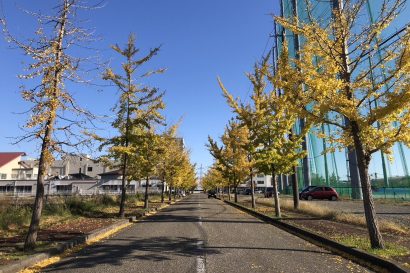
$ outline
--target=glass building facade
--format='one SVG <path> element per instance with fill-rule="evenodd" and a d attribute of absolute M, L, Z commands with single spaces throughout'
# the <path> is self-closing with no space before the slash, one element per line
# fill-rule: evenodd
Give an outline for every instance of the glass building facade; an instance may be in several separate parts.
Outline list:
<path fill-rule="evenodd" d="M 328 185 L 336 188 L 340 195 L 357 199 L 361 198 L 360 184 L 354 152 L 348 152 L 348 150 L 323 153 L 331 145 L 323 139 L 319 138 L 311 132 L 306 138 L 306 148 L 308 152 L 308 157 L 300 162 L 297 175 L 300 188 L 309 185 Z M 410 199 L 410 178 L 407 160 L 410 156 L 410 149 L 401 143 L 396 143 L 393 150 L 393 160 L 389 161 L 386 155 L 380 152 L 372 155 L 369 173 L 372 182 L 374 197 Z M 290 56 L 295 57 L 299 46 L 303 44 L 303 37 L 298 37 L 291 32 L 276 24 L 275 33 L 276 45 L 274 49 L 274 57 L 276 61 L 285 37 L 288 43 Z M 332 18 L 332 10 L 339 5 L 341 0 L 311 0 L 310 10 L 312 15 L 325 27 Z M 301 21 L 309 22 L 305 0 L 281 0 L 281 16 L 290 18 L 296 16 Z M 370 24 L 382 2 L 381 0 L 368 0 L 360 20 L 367 20 Z M 409 19 L 398 19 L 394 26 L 383 33 L 383 38 L 391 40 L 391 35 L 406 24 Z M 331 134 L 333 129 L 331 125 L 325 124 L 315 129 L 327 134 Z M 290 184 L 285 176 L 281 178 L 281 190 L 290 191 Z M 383 71 L 373 71 L 374 74 L 383 73 Z"/>

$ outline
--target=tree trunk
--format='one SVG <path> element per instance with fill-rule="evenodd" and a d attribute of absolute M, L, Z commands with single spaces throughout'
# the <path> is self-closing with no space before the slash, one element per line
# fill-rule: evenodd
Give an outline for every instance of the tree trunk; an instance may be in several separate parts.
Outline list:
<path fill-rule="evenodd" d="M 384 241 L 380 232 L 379 228 L 376 214 L 374 206 L 374 202 L 372 193 L 371 189 L 371 185 L 368 173 L 368 167 L 370 162 L 371 156 L 366 154 L 362 143 L 360 139 L 360 133 L 358 125 L 355 121 L 351 121 L 352 135 L 354 142 L 355 149 L 357 157 L 360 178 L 363 194 L 363 202 L 365 215 L 371 246 L 374 250 L 375 248 L 384 249 Z"/>
<path fill-rule="evenodd" d="M 169 186 L 168 193 L 168 202 L 171 203 L 172 199 L 172 188 L 173 187 Z"/>
<path fill-rule="evenodd" d="M 234 202 L 237 203 L 238 201 L 237 191 L 237 187 L 235 184 L 234 191 L 235 189 L 234 196 Z"/>
<path fill-rule="evenodd" d="M 43 142 L 43 148 L 40 156 L 39 163 L 39 171 L 37 179 L 37 183 L 36 196 L 33 209 L 31 221 L 30 225 L 25 241 L 24 247 L 24 251 L 30 250 L 34 249 L 37 239 L 37 236 L 39 228 L 43 205 L 44 195 L 44 180 L 46 167 L 44 158 L 45 148 L 46 145 Z"/>
<path fill-rule="evenodd" d="M 120 205 L 119 216 L 120 218 L 124 218 L 125 216 L 125 210 L 126 192 L 126 178 L 127 174 L 126 173 L 128 157 L 126 153 L 123 160 L 124 160 L 122 168 L 122 187 Z"/>
<path fill-rule="evenodd" d="M 253 171 L 251 168 L 250 172 L 250 176 L 251 188 L 251 196 L 252 204 L 252 208 L 256 208 L 256 202 L 254 193 L 255 189 L 254 191 L 253 175 Z"/>
<path fill-rule="evenodd" d="M 295 165 L 293 172 L 292 176 L 291 174 L 292 182 L 293 195 L 294 205 L 294 209 L 299 209 L 299 193 L 297 177 L 297 168 Z"/>
<path fill-rule="evenodd" d="M 49 117 L 45 125 L 44 139 L 43 140 L 39 161 L 39 172 L 37 178 L 37 187 L 36 194 L 30 226 L 25 240 L 24 249 L 26 251 L 34 248 L 36 243 L 43 206 L 44 196 L 44 182 L 45 176 L 48 166 L 47 162 L 51 156 L 49 149 L 50 147 L 53 128 L 56 118 L 56 113 L 59 108 L 52 103 L 50 109 Z M 63 42 L 66 32 L 66 27 L 68 15 L 70 9 L 68 1 L 64 0 L 64 7 L 61 14 L 61 20 L 59 23 L 58 36 L 56 40 L 57 47 L 56 49 L 54 66 L 55 70 L 52 81 L 53 95 L 52 99 L 60 99 L 59 85 L 61 82 L 62 69 L 61 67 L 63 50 Z"/>
<path fill-rule="evenodd" d="M 231 201 L 231 189 L 229 184 L 228 189 L 228 200 Z"/>
<path fill-rule="evenodd" d="M 277 179 L 274 167 L 272 164 L 272 178 L 274 203 L 275 209 L 275 213 L 276 217 L 280 218 L 281 217 L 281 213 L 279 197 L 278 192 L 278 186 Z"/>
<path fill-rule="evenodd" d="M 161 196 L 161 203 L 164 203 L 164 198 L 165 184 L 165 179 L 162 180 Z"/>
<path fill-rule="evenodd" d="M 149 178 L 147 175 L 146 180 L 145 192 L 144 203 L 144 208 L 147 209 L 148 209 L 149 205 L 148 193 L 149 183 Z"/>

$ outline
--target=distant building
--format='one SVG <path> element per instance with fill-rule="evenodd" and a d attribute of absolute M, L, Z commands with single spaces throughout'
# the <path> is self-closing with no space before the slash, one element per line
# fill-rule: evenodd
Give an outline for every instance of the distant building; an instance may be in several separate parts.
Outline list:
<path fill-rule="evenodd" d="M 22 164 L 22 157 L 26 155 L 24 152 L 0 152 L 0 180 L 15 179 L 20 176 L 22 179 L 26 179 L 30 176 L 34 176 L 32 168 L 28 165 Z"/>
<path fill-rule="evenodd" d="M 99 178 L 98 174 L 109 170 L 109 168 L 105 166 L 100 162 L 90 158 L 88 155 L 65 155 L 61 160 L 55 160 L 47 172 L 47 178 L 57 177 L 61 179 L 97 179 Z M 22 164 L 33 167 L 38 169 L 38 160 L 23 160 Z M 33 179 L 37 177 L 18 178 L 14 178 L 15 179 Z"/>
<path fill-rule="evenodd" d="M 114 170 L 109 172 L 98 174 L 101 178 L 98 184 L 99 192 L 104 193 L 113 194 L 122 192 L 122 179 L 123 175 L 121 170 Z M 145 191 L 146 180 L 137 181 L 134 180 L 130 181 L 128 186 L 127 191 L 132 193 L 143 192 Z M 155 192 L 159 193 L 161 191 L 162 183 L 159 178 L 155 177 L 150 177 L 148 184 L 150 192 Z"/>
<path fill-rule="evenodd" d="M 45 195 L 76 195 L 111 194 L 120 194 L 122 189 L 122 172 L 119 170 L 112 170 L 101 163 L 84 155 L 67 155 L 63 159 L 54 161 L 52 165 L 48 170 L 46 180 L 44 184 L 45 188 Z M 17 196 L 32 196 L 36 195 L 38 170 L 38 160 L 22 160 L 26 154 L 22 152 L 11 152 L 9 153 L 0 153 L 0 195 Z M 145 179 L 138 181 L 130 181 L 127 191 L 129 193 L 144 192 L 146 183 Z M 158 177 L 150 177 L 149 182 L 149 192 L 153 193 L 157 193 L 161 192 L 162 183 Z M 183 145 L 183 139 L 181 139 L 181 145 Z M 167 190 L 166 182 L 165 189 Z"/>
<path fill-rule="evenodd" d="M 272 177 L 271 175 L 257 174 L 253 176 L 253 182 L 255 186 L 255 190 L 263 190 L 264 188 L 268 188 L 273 187 L 272 181 Z M 247 180 L 246 182 L 239 185 L 238 187 L 241 188 L 249 188 L 251 184 L 250 185 L 250 180 Z"/>

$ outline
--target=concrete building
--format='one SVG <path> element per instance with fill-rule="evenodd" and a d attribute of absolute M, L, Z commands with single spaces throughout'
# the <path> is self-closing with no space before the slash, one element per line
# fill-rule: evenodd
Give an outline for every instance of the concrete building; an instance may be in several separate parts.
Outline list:
<path fill-rule="evenodd" d="M 76 195 L 111 194 L 120 194 L 122 189 L 122 174 L 120 170 L 111 170 L 99 162 L 92 159 L 88 156 L 82 155 L 67 155 L 63 159 L 54 161 L 53 165 L 48 169 L 45 185 L 45 195 Z M 38 160 L 22 160 L 26 154 L 22 152 L 12 152 L 10 153 L 0 153 L 0 195 L 15 196 L 35 196 L 38 171 Z M 139 181 L 131 181 L 128 186 L 127 193 L 141 193 L 145 192 L 146 180 Z M 162 183 L 158 177 L 151 177 L 149 180 L 149 193 L 160 193 L 162 188 Z M 184 142 L 181 138 L 181 146 Z"/>
<path fill-rule="evenodd" d="M 72 154 L 70 155 L 65 155 L 62 159 L 54 161 L 52 165 L 49 169 L 47 173 L 49 177 L 53 177 L 68 178 L 72 177 L 76 178 L 87 177 L 95 179 L 99 178 L 98 174 L 105 172 L 110 169 L 101 163 L 91 158 L 87 155 L 76 155 Z M 37 164 L 37 160 L 25 161 L 25 163 L 30 164 Z"/>
<path fill-rule="evenodd" d="M 271 175 L 257 174 L 253 177 L 253 182 L 255 186 L 255 190 L 263 190 L 267 188 L 271 188 L 272 186 L 272 177 Z M 250 180 L 249 180 L 245 182 L 247 183 L 243 183 L 238 186 L 238 188 L 250 188 Z"/>
<path fill-rule="evenodd" d="M 122 187 L 122 170 L 114 170 L 109 172 L 98 174 L 101 178 L 98 184 L 99 192 L 102 193 L 113 194 L 117 194 L 121 193 Z M 127 191 L 133 193 L 141 193 L 145 192 L 146 180 L 137 181 L 131 180 L 128 186 Z M 150 177 L 148 186 L 149 188 L 149 192 L 154 193 L 160 193 L 162 188 L 162 183 L 159 178 L 155 177 Z"/>

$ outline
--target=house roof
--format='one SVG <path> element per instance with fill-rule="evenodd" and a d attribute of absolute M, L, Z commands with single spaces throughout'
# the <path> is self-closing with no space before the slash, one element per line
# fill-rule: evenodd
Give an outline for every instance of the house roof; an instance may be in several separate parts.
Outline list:
<path fill-rule="evenodd" d="M 21 156 L 25 156 L 26 154 L 23 152 L 0 152 L 0 167 L 4 167 L 3 166 Z"/>
<path fill-rule="evenodd" d="M 98 174 L 99 176 L 108 175 L 122 175 L 122 170 L 118 170 L 120 169 L 116 170 L 115 170 L 99 174 Z"/>
<path fill-rule="evenodd" d="M 32 169 L 37 166 L 38 166 L 38 161 L 32 160 L 23 160 L 19 162 L 20 166 L 21 166 L 20 168 L 28 169 Z"/>
<path fill-rule="evenodd" d="M 73 174 L 69 174 L 70 179 L 74 179 L 89 180 L 93 180 L 94 178 L 83 173 L 71 173 Z"/>

